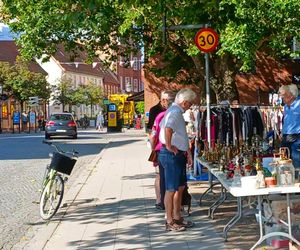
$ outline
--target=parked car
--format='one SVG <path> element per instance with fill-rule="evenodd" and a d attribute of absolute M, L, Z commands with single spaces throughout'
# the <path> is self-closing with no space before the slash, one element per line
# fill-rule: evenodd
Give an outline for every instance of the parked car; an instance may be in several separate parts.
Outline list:
<path fill-rule="evenodd" d="M 77 125 L 75 120 L 72 114 L 63 112 L 64 113 L 53 113 L 50 117 L 48 121 L 46 122 L 45 133 L 45 139 L 51 139 L 52 136 L 66 136 L 71 137 L 75 139 L 77 139 Z"/>

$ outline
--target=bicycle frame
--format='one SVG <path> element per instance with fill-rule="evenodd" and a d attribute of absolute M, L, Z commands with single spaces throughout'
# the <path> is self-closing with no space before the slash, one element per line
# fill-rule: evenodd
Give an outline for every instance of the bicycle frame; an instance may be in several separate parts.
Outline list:
<path fill-rule="evenodd" d="M 49 192 L 53 184 L 54 179 L 55 181 L 55 176 L 57 175 L 57 171 L 53 169 L 50 169 L 47 176 L 46 177 L 44 181 L 43 187 L 46 188 L 47 188 L 47 195 L 49 195 Z"/>

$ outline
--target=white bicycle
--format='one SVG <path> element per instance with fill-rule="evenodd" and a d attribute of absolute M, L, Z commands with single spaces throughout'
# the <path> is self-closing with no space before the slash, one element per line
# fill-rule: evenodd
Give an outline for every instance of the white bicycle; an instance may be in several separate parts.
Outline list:
<path fill-rule="evenodd" d="M 59 208 L 63 198 L 64 192 L 64 183 L 68 178 L 63 175 L 70 175 L 75 164 L 77 160 L 78 151 L 71 151 L 65 152 L 57 145 L 53 144 L 53 142 L 45 141 L 44 139 L 43 143 L 53 146 L 57 150 L 49 154 L 51 162 L 46 168 L 43 180 L 42 189 L 42 193 L 40 199 L 40 215 L 42 219 L 47 220 L 51 219 L 55 215 Z"/>

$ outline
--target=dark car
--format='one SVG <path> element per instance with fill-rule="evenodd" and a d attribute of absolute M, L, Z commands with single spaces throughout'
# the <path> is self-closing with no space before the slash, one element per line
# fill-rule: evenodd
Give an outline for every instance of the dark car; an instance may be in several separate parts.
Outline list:
<path fill-rule="evenodd" d="M 45 139 L 49 139 L 53 136 L 66 136 L 71 137 L 75 139 L 77 139 L 77 125 L 73 116 L 71 113 L 55 113 L 50 116 L 50 117 L 46 124 L 45 131 Z"/>

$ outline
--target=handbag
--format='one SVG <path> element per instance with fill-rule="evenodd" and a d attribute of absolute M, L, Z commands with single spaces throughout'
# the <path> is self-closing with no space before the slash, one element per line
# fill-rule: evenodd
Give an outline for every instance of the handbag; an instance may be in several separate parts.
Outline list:
<path fill-rule="evenodd" d="M 153 150 L 152 149 L 150 156 L 149 155 L 148 161 L 153 162 L 157 162 L 158 158 L 158 156 L 157 151 Z"/>

